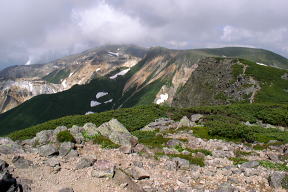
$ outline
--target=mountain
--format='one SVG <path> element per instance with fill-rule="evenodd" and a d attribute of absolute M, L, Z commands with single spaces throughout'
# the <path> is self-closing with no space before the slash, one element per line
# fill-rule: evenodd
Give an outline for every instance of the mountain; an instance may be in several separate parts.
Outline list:
<path fill-rule="evenodd" d="M 71 81 L 78 85 L 69 84 L 71 88 L 61 92 L 53 94 L 39 95 L 0 115 L 0 134 L 4 134 L 60 117 L 70 115 L 95 113 L 113 109 L 153 103 L 178 107 L 187 107 L 203 105 L 216 105 L 236 103 L 257 103 L 270 102 L 288 104 L 288 70 L 272 67 L 253 61 L 231 57 L 224 56 L 216 48 L 213 53 L 218 57 L 213 56 L 210 49 L 199 50 L 172 50 L 160 47 L 155 47 L 148 50 L 136 47 L 126 46 L 125 53 L 128 59 L 120 59 L 122 55 L 108 47 L 102 53 L 102 57 L 97 57 L 100 53 L 96 51 L 92 54 L 91 50 L 80 54 L 90 62 L 93 54 L 94 62 L 96 67 L 90 64 L 79 64 L 89 68 L 80 73 L 78 69 L 74 71 L 82 75 L 88 73 L 85 83 L 81 84 L 77 78 L 68 79 L 71 73 L 69 70 L 67 82 Z M 63 85 L 63 78 L 58 76 L 59 71 L 52 71 L 41 79 L 46 82 L 54 81 L 53 85 Z M 107 62 L 111 68 L 100 74 L 96 73 L 97 67 L 105 67 Z M 75 55 L 65 59 L 67 65 L 80 55 Z M 102 58 L 114 59 L 103 62 Z M 87 59 L 85 55 L 90 53 L 91 58 Z M 262 53 L 257 55 L 255 50 L 256 58 L 260 58 Z M 129 66 L 122 64 L 129 62 Z M 114 49 L 119 50 L 116 45 Z"/>
<path fill-rule="evenodd" d="M 145 55 L 146 49 L 134 46 L 116 46 L 111 45 L 89 50 L 82 53 L 62 58 L 50 63 L 39 65 L 41 64 L 33 65 L 25 65 L 10 67 L 5 69 L 0 72 L 0 112 L 5 112 L 13 108 L 35 96 L 43 94 L 48 94 L 55 93 L 70 89 L 73 86 L 77 84 L 79 85 L 86 84 L 92 80 L 96 76 L 105 76 L 116 69 L 125 68 L 129 68 L 135 65 Z"/>

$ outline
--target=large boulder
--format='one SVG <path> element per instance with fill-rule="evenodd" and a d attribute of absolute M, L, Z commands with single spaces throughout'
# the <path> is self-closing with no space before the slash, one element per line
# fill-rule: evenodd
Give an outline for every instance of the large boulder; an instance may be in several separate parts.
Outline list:
<path fill-rule="evenodd" d="M 82 134 L 83 130 L 84 132 L 84 128 L 82 127 L 78 127 L 80 126 L 73 125 L 72 128 L 69 129 L 69 131 L 75 139 L 76 143 L 80 144 L 83 143 L 84 139 L 83 135 Z M 93 131 L 92 133 L 90 131 L 88 134 L 90 137 L 91 135 L 92 134 L 93 137 L 93 133 L 95 136 L 95 132 Z M 96 126 L 95 127 L 93 126 L 94 127 L 93 130 L 94 130 L 94 129 Z"/>
<path fill-rule="evenodd" d="M 77 162 L 76 169 L 81 169 L 86 168 L 92 166 L 93 166 L 93 165 L 96 161 L 96 159 L 83 158 L 82 157 L 78 163 Z"/>
<path fill-rule="evenodd" d="M 191 120 L 193 122 L 199 122 L 203 117 L 203 115 L 201 114 L 195 114 L 191 115 L 190 121 Z"/>
<path fill-rule="evenodd" d="M 123 124 L 121 124 L 118 120 L 113 118 L 109 121 L 105 123 L 104 123 L 97 128 L 97 130 L 100 134 L 104 136 L 109 137 L 110 134 L 114 132 L 125 133 L 130 134 L 130 132 L 125 128 Z"/>
<path fill-rule="evenodd" d="M 54 155 L 58 155 L 59 153 L 59 152 L 56 147 L 55 145 L 51 144 L 46 144 L 48 145 L 44 145 L 38 148 L 38 151 L 39 155 L 46 157 L 49 157 Z"/>
<path fill-rule="evenodd" d="M 134 147 L 135 146 L 136 146 L 138 142 L 138 138 L 132 135 L 128 132 L 129 133 L 119 132 L 111 132 L 111 133 L 108 137 L 112 142 L 119 145 L 124 146 L 130 145 Z"/>
<path fill-rule="evenodd" d="M 12 162 L 16 168 L 22 169 L 26 169 L 33 165 L 33 162 L 29 160 L 24 159 L 24 157 L 18 156 L 14 156 L 12 160 Z"/>
<path fill-rule="evenodd" d="M 71 150 L 75 148 L 75 144 L 70 142 L 65 142 L 61 143 L 61 144 L 59 148 L 59 155 L 62 156 L 66 156 Z"/>
<path fill-rule="evenodd" d="M 47 144 L 53 140 L 53 130 L 44 130 L 42 131 L 37 133 L 36 136 L 36 140 L 40 145 L 44 145 Z"/>
<path fill-rule="evenodd" d="M 1 154 L 6 154 L 23 153 L 24 152 L 21 146 L 19 145 L 15 142 L 9 138 L 1 137 L 0 140 L 0 154 L 3 153 Z"/>
<path fill-rule="evenodd" d="M 132 192 L 144 192 L 144 190 L 131 179 L 126 173 L 119 169 L 116 169 L 115 172 L 115 174 L 113 178 L 113 181 L 120 186 L 124 184 L 128 184 L 125 187 L 125 191 Z"/>
<path fill-rule="evenodd" d="M 95 124 L 91 123 L 87 123 L 83 126 L 83 130 L 87 136 L 91 137 L 99 133 L 97 130 L 97 126 Z"/>
<path fill-rule="evenodd" d="M 179 123 L 177 127 L 177 129 L 184 127 L 192 127 L 196 126 L 196 123 L 189 120 L 187 116 L 186 116 L 182 117 L 182 118 Z"/>
<path fill-rule="evenodd" d="M 1 160 L 0 161 L 0 191 L 7 192 L 16 192 L 21 191 L 22 187 L 22 186 L 18 184 L 16 179 L 9 173 L 8 166 L 9 166 L 5 161 Z"/>
<path fill-rule="evenodd" d="M 279 171 L 275 172 L 271 174 L 270 175 L 268 179 L 269 183 L 270 186 L 274 188 L 283 188 L 288 189 L 288 174 L 283 172 L 277 172 Z"/>

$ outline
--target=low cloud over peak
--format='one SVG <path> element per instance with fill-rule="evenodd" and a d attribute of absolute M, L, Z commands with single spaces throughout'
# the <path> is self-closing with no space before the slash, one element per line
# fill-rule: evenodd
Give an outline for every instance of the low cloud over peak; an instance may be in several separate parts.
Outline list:
<path fill-rule="evenodd" d="M 149 0 L 142 1 L 126 0 L 97 1 L 93 0 L 80 1 L 76 0 L 53 0 L 49 1 L 27 0 L 23 1 L 11 0 L 1 0 L 0 5 L 0 68 L 13 64 L 42 63 L 62 56 L 71 54 L 104 44 L 134 43 L 144 46 L 153 46 L 158 45 L 173 48 L 197 48 L 242 45 L 248 45 L 275 51 L 288 57 L 288 24 L 286 20 L 288 4 L 287 0 L 256 0 L 252 1 L 246 0 L 216 0 L 212 1 L 206 0 L 201 1 L 193 0 L 161 0 L 157 1 Z"/>

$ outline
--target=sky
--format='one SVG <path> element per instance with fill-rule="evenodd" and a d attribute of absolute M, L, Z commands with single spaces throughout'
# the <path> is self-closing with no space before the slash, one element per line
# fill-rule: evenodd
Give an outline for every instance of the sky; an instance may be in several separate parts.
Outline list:
<path fill-rule="evenodd" d="M 208 48 L 231 46 L 242 46 L 269 49 L 288 58 L 288 0 L 282 0 L 105 0 L 19 0 L 0 0 L 0 69 L 13 65 L 44 63 L 71 54 L 78 53 L 87 49 L 107 44 L 134 44 L 145 47 L 160 46 L 177 49 Z"/>

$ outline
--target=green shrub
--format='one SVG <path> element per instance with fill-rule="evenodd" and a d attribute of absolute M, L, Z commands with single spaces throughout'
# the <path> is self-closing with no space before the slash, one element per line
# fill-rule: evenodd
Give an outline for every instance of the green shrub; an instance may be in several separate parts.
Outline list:
<path fill-rule="evenodd" d="M 261 160 L 263 161 L 259 161 L 260 165 L 266 168 L 274 169 L 280 171 L 288 171 L 288 169 L 287 165 L 283 163 L 284 164 L 279 163 L 275 163 L 270 161 Z"/>
<path fill-rule="evenodd" d="M 236 157 L 247 156 L 252 154 L 252 152 L 248 152 L 240 150 L 235 150 L 234 153 Z"/>
<path fill-rule="evenodd" d="M 101 145 L 102 148 L 111 149 L 120 147 L 119 145 L 114 143 L 108 139 L 108 138 L 101 135 L 96 135 L 92 137 L 92 138 L 94 144 L 98 144 Z"/>
<path fill-rule="evenodd" d="M 205 165 L 204 160 L 204 158 L 200 157 L 194 157 L 190 155 L 178 154 L 168 154 L 167 156 L 172 158 L 175 157 L 179 157 L 179 158 L 188 160 L 190 164 L 198 165 L 202 167 L 206 166 Z"/>
<path fill-rule="evenodd" d="M 76 141 L 72 134 L 67 130 L 63 131 L 62 131 L 57 134 L 57 141 L 62 143 L 63 142 L 70 142 L 75 143 Z"/>
<path fill-rule="evenodd" d="M 248 162 L 248 160 L 243 158 L 236 157 L 232 157 L 228 159 L 234 162 L 233 163 L 234 165 L 243 164 L 243 163 Z"/>
<path fill-rule="evenodd" d="M 157 131 L 143 131 L 137 130 L 139 131 L 135 131 L 131 133 L 138 138 L 138 142 L 143 144 L 152 148 L 163 148 L 164 145 L 170 140 L 169 138 L 165 138 L 161 135 L 157 134 L 159 132 Z"/>
<path fill-rule="evenodd" d="M 204 149 L 188 149 L 188 151 L 192 153 L 196 153 L 200 152 L 207 156 L 209 155 L 212 156 L 212 152 L 208 150 Z"/>

